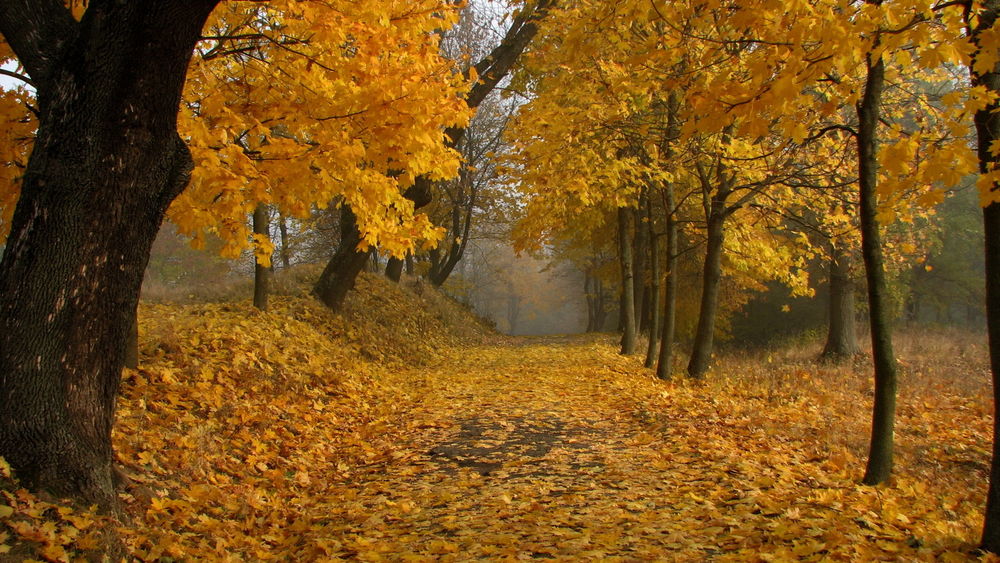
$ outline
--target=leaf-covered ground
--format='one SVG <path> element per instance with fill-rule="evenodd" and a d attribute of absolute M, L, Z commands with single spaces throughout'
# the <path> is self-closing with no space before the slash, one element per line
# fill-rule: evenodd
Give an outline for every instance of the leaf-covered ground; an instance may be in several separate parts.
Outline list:
<path fill-rule="evenodd" d="M 658 382 L 632 358 L 622 358 L 607 336 L 503 340 L 469 328 L 459 338 L 452 325 L 462 312 L 437 303 L 419 315 L 413 309 L 422 296 L 364 280 L 365 300 L 345 317 L 330 315 L 302 296 L 278 299 L 271 314 L 248 313 L 245 305 L 146 306 L 143 310 L 143 367 L 126 375 L 116 434 L 117 456 L 129 480 L 121 499 L 133 520 L 118 532 L 134 559 L 147 561 L 212 560 L 503 560 L 536 559 L 646 561 L 970 560 L 981 557 L 974 552 L 985 494 L 990 408 L 979 382 L 985 375 L 955 352 L 925 365 L 915 360 L 906 363 L 899 421 L 899 468 L 891 485 L 876 488 L 860 486 L 870 391 L 864 364 L 822 367 L 792 356 L 721 357 L 716 371 L 700 384 Z M 88 512 L 29 495 L 7 479 L 0 487 L 0 550 L 38 559 L 71 560 L 99 545 L 101 521 Z"/>

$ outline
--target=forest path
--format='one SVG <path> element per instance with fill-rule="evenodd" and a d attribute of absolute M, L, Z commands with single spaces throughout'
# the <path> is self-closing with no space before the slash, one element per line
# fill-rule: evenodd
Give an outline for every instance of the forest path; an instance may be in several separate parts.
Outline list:
<path fill-rule="evenodd" d="M 737 470 L 728 474 L 719 470 L 718 459 L 705 458 L 691 445 L 707 437 L 694 433 L 666 440 L 669 413 L 645 421 L 621 408 L 620 375 L 608 348 L 584 337 L 527 339 L 514 346 L 484 346 L 464 350 L 445 365 L 426 374 L 420 432 L 397 453 L 397 461 L 355 478 L 344 493 L 356 508 L 346 517 L 354 523 L 345 545 L 349 555 L 363 559 L 414 560 L 540 559 L 593 560 L 711 560 L 749 545 L 736 529 L 748 524 L 744 512 L 761 510 L 755 505 L 740 511 L 741 493 L 722 481 L 741 479 Z M 729 490 L 735 507 L 721 511 L 714 501 L 699 496 L 720 491 Z"/>

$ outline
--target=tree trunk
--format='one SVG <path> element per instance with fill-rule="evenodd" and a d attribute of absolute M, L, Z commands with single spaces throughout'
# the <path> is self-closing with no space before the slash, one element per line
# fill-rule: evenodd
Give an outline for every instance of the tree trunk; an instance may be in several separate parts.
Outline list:
<path fill-rule="evenodd" d="M 984 235 L 986 302 L 986 312 L 993 391 L 994 411 L 1000 403 L 1000 204 L 993 202 L 983 209 Z M 993 418 L 993 434 L 992 457 L 981 545 L 982 549 L 994 553 L 1000 553 L 1000 441 L 1000 416 L 995 414 Z M 990 150 L 993 144 L 1000 140 L 1000 105 L 995 100 L 986 107 L 976 112 L 974 119 L 977 135 L 979 166 L 980 172 L 984 174 L 996 169 L 1000 160 Z M 1000 11 L 1000 0 L 985 0 L 978 24 L 974 29 L 970 24 L 969 34 L 975 43 L 979 46 L 979 34 L 984 30 L 993 29 Z M 1000 65 L 996 65 L 991 72 L 980 74 L 969 68 L 973 86 L 984 86 L 993 93 L 1000 93 Z M 990 189 L 995 192 L 1000 189 L 995 183 Z"/>
<path fill-rule="evenodd" d="M 593 285 L 594 278 L 588 270 L 584 275 L 584 289 L 587 308 L 587 314 L 588 318 L 585 332 L 596 332 L 596 291 Z"/>
<path fill-rule="evenodd" d="M 606 298 L 604 285 L 600 278 L 595 277 L 596 298 L 595 321 L 595 331 L 600 332 L 604 330 L 605 325 L 607 318 L 607 311 L 605 307 Z"/>
<path fill-rule="evenodd" d="M 702 292 L 700 304 L 699 317 L 691 356 L 687 369 L 689 376 L 696 378 L 703 377 L 709 366 L 714 342 L 715 324 L 718 308 L 718 298 L 721 282 L 721 263 L 723 251 L 725 214 L 717 209 L 722 205 L 714 207 L 708 218 L 707 229 L 706 252 L 703 268 Z"/>
<path fill-rule="evenodd" d="M 283 214 L 279 214 L 279 222 L 280 242 L 281 246 L 280 251 L 280 255 L 282 262 L 282 266 L 286 269 L 290 267 L 290 253 L 287 229 L 287 219 Z"/>
<path fill-rule="evenodd" d="M 851 253 L 841 245 L 835 243 L 832 248 L 829 272 L 829 306 L 828 333 L 824 349 L 821 356 L 825 358 L 846 358 L 860 353 L 856 335 L 855 312 L 855 290 L 851 275 Z"/>
<path fill-rule="evenodd" d="M 658 240 L 653 228 L 652 213 L 652 207 L 648 197 L 646 202 L 648 219 L 646 227 L 650 250 L 650 274 L 651 274 L 649 295 L 651 296 L 649 304 L 649 312 L 648 343 L 646 356 L 644 364 L 645 368 L 652 368 L 656 360 L 658 340 L 660 336 L 659 330 L 660 314 L 660 254 Z"/>
<path fill-rule="evenodd" d="M 648 199 L 644 189 L 639 198 L 638 209 L 633 211 L 635 233 L 633 251 L 634 293 L 637 334 L 648 334 L 648 314 L 649 302 L 648 267 L 649 245 L 648 232 L 644 225 L 648 220 L 645 213 L 645 203 Z"/>
<path fill-rule="evenodd" d="M 678 234 L 674 211 L 673 185 L 667 185 L 664 194 L 666 213 L 666 235 L 665 269 L 666 273 L 664 293 L 664 305 L 661 323 L 660 349 L 656 372 L 657 377 L 661 379 L 668 379 L 672 376 L 673 364 L 673 345 L 676 322 Z"/>
<path fill-rule="evenodd" d="M 128 335 L 134 322 L 140 286 L 151 246 L 167 207 L 188 182 L 193 165 L 190 153 L 176 132 L 176 117 L 188 61 L 214 1 L 92 2 L 79 24 L 59 2 L 12 0 L 0 4 L 0 32 L 18 56 L 37 87 L 39 126 L 33 151 L 27 166 L 0 270 L 0 451 L 25 486 L 79 499 L 116 513 L 111 435 L 115 404 Z"/>
<path fill-rule="evenodd" d="M 857 138 L 859 166 L 860 217 L 863 255 L 867 279 L 870 327 L 874 367 L 875 389 L 870 450 L 863 483 L 870 485 L 878 484 L 887 480 L 892 470 L 893 441 L 897 380 L 897 369 L 892 344 L 887 301 L 887 283 L 885 277 L 879 226 L 877 222 L 877 164 L 879 107 L 884 81 L 884 61 L 880 58 L 873 63 L 869 60 L 865 91 L 857 106 L 859 125 Z"/>
<path fill-rule="evenodd" d="M 253 306 L 262 311 L 268 311 L 268 300 L 271 272 L 271 268 L 262 264 L 255 254 Z M 255 235 L 269 236 L 269 211 L 264 203 L 258 203 L 253 214 L 253 231 Z"/>
<path fill-rule="evenodd" d="M 467 105 L 471 108 L 476 108 L 508 73 L 537 32 L 538 22 L 546 13 L 553 0 L 540 0 L 530 9 L 522 10 L 513 18 L 500 44 L 487 56 L 474 65 L 479 79 L 466 96 Z M 340 308 L 348 290 L 353 287 L 355 279 L 363 267 L 355 269 L 356 256 L 346 253 L 340 257 L 343 243 L 337 254 L 329 263 L 315 286 L 315 292 L 326 305 L 335 311 Z M 433 182 L 427 176 L 420 176 L 404 193 L 404 197 L 414 202 L 414 211 L 431 203 Z M 465 129 L 452 127 L 445 130 L 448 146 L 455 148 L 465 134 Z M 442 284 L 450 273 L 450 269 L 436 285 Z M 360 241 L 360 233 L 355 232 L 351 237 Z"/>
<path fill-rule="evenodd" d="M 405 266 L 407 275 L 414 276 L 414 258 L 412 253 L 407 253 L 405 261 Z"/>
<path fill-rule="evenodd" d="M 401 279 L 404 266 L 404 261 L 394 257 L 390 257 L 387 264 L 385 273 L 387 278 L 398 283 Z"/>
<path fill-rule="evenodd" d="M 362 239 L 358 230 L 354 213 L 349 206 L 345 204 L 341 208 L 341 219 L 340 223 L 341 239 L 338 249 L 325 268 L 314 288 L 314 292 L 321 301 L 333 311 L 339 311 L 342 307 L 348 293 L 354 286 L 357 276 L 364 268 L 367 262 L 370 251 L 362 251 L 357 248 Z"/>
<path fill-rule="evenodd" d="M 619 229 L 619 248 L 622 277 L 621 322 L 623 335 L 621 345 L 621 354 L 628 355 L 635 352 L 637 341 L 636 334 L 633 259 L 632 253 L 633 245 L 631 239 L 632 224 L 634 220 L 634 212 L 629 208 L 622 207 L 618 209 Z"/>

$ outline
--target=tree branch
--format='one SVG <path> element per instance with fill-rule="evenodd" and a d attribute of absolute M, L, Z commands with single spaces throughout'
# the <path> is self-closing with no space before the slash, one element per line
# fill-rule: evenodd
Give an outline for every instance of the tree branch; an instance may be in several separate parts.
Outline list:
<path fill-rule="evenodd" d="M 36 86 L 32 80 L 27 76 L 11 71 L 0 68 L 0 75 L 8 76 L 19 80 L 34 88 Z"/>
<path fill-rule="evenodd" d="M 4 0 L 0 5 L 0 34 L 8 43 L 36 87 L 45 81 L 53 60 L 64 46 L 74 35 L 78 24 L 60 0 Z"/>

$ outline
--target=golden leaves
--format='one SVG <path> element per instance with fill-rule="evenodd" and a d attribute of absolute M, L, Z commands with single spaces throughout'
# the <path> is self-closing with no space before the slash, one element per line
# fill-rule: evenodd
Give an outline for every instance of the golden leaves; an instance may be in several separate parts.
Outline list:
<path fill-rule="evenodd" d="M 284 1 L 250 6 L 229 2 L 214 14 L 206 40 L 189 72 L 180 129 L 190 140 L 198 167 L 190 187 L 175 203 L 168 214 L 187 235 L 213 231 L 225 241 L 224 252 L 232 256 L 253 243 L 260 255 L 261 243 L 250 239 L 245 218 L 259 202 L 275 205 L 287 216 L 305 217 L 313 205 L 325 205 L 340 198 L 355 210 L 365 241 L 399 255 L 412 248 L 415 240 L 440 238 L 425 216 L 415 216 L 401 192 L 420 174 L 442 179 L 457 174 L 458 155 L 445 147 L 442 131 L 447 127 L 464 125 L 471 114 L 459 95 L 469 84 L 437 51 L 437 29 L 451 24 L 457 15 L 454 6 L 432 0 L 403 5 L 391 2 L 358 4 L 353 2 L 308 3 Z"/>

